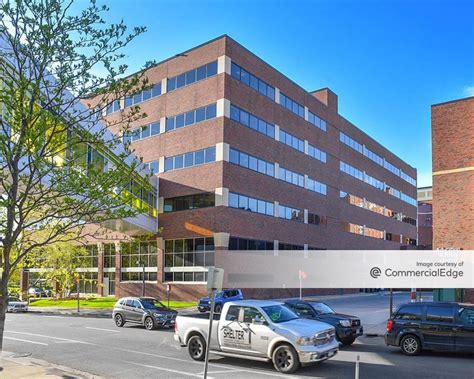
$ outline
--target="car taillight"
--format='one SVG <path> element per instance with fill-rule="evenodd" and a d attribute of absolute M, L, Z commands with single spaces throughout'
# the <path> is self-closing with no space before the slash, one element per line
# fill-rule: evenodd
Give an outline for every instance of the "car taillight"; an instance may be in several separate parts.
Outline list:
<path fill-rule="evenodd" d="M 387 331 L 392 331 L 393 327 L 393 320 L 388 320 L 387 323 L 386 327 Z"/>

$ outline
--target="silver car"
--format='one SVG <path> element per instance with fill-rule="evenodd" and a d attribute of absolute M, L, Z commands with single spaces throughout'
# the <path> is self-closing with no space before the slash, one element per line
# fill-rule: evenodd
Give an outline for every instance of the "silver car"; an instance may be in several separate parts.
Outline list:
<path fill-rule="evenodd" d="M 28 303 L 20 300 L 18 297 L 14 297 L 10 296 L 8 299 L 7 304 L 7 312 L 24 312 L 28 311 Z"/>
<path fill-rule="evenodd" d="M 147 330 L 151 330 L 157 327 L 174 327 L 177 311 L 168 308 L 156 299 L 147 297 L 126 297 L 118 300 L 113 309 L 113 316 L 116 326 L 121 327 L 127 322 L 144 325 Z"/>

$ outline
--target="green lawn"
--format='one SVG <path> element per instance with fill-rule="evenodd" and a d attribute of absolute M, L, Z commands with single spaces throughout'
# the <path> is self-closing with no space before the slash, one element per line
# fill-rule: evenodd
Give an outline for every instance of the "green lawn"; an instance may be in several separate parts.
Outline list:
<path fill-rule="evenodd" d="M 48 299 L 30 299 L 30 306 L 46 307 L 69 308 L 75 308 L 77 305 L 77 300 L 73 299 L 64 300 Z M 103 309 L 112 309 L 117 300 L 118 299 L 113 298 L 104 298 L 80 299 L 80 308 Z M 190 307 L 194 307 L 198 304 L 196 302 L 178 301 L 172 301 L 170 300 L 169 304 L 170 308 L 175 309 L 185 308 Z M 166 306 L 167 304 L 167 300 L 161 302 Z"/>

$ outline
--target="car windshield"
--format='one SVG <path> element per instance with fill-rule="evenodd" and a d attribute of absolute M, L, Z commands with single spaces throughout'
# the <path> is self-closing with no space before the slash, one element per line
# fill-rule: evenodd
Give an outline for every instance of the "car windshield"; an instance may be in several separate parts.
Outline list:
<path fill-rule="evenodd" d="M 274 305 L 272 306 L 266 306 L 262 307 L 263 310 L 274 323 L 280 323 L 290 321 L 296 319 L 298 319 L 298 316 L 292 311 L 286 307 L 282 305 Z"/>
<path fill-rule="evenodd" d="M 310 303 L 312 307 L 317 313 L 322 314 L 334 314 L 335 312 L 332 308 L 327 305 L 323 303 Z"/>
<path fill-rule="evenodd" d="M 142 306 L 143 304 L 144 309 L 155 309 L 158 307 L 155 304 L 160 302 L 154 302 L 156 301 L 149 299 L 151 300 L 141 300 Z"/>

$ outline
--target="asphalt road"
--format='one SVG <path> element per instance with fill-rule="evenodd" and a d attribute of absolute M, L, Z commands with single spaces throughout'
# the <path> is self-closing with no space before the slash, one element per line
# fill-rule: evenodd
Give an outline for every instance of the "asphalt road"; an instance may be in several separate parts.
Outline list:
<path fill-rule="evenodd" d="M 173 329 L 148 331 L 138 326 L 126 326 L 122 328 L 116 328 L 112 320 L 61 316 L 50 316 L 35 314 L 8 314 L 7 319 L 4 344 L 4 351 L 31 353 L 33 357 L 105 377 L 110 378 L 145 378 L 149 377 L 170 378 L 202 377 L 203 363 L 190 360 L 186 350 L 177 346 L 173 339 Z M 385 347 L 381 337 L 363 337 L 350 347 L 343 347 L 337 356 L 325 362 L 299 370 L 293 377 L 354 378 L 356 356 L 360 357 L 360 378 L 474 378 L 474 355 L 456 355 L 445 353 L 426 353 L 417 357 L 405 357 L 398 349 Z M 248 378 L 289 377 L 277 373 L 270 363 L 264 363 L 212 356 L 209 368 L 209 378 Z M 326 301 L 340 311 L 359 315 L 364 323 L 371 321 L 373 325 L 380 325 L 385 317 L 388 296 L 374 296 L 363 298 L 339 299 Z M 404 301 L 407 295 L 396 295 L 396 302 Z"/>

